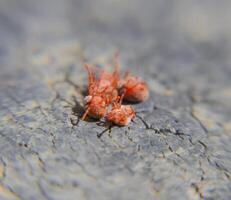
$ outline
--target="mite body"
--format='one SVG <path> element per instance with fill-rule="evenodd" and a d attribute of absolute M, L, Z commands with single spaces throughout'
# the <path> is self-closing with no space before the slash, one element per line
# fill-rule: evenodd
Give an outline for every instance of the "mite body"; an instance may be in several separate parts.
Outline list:
<path fill-rule="evenodd" d="M 145 81 L 138 77 L 132 76 L 127 73 L 124 78 L 121 82 L 122 87 L 122 91 L 124 94 L 124 100 L 131 102 L 135 102 L 134 103 L 146 101 L 149 97 L 149 90 L 147 85 Z"/>
<path fill-rule="evenodd" d="M 128 73 L 126 73 L 124 77 L 120 79 L 119 71 L 118 54 L 115 54 L 114 61 L 114 71 L 111 73 L 109 73 L 104 70 L 100 70 L 96 72 L 93 67 L 88 66 L 90 65 L 84 65 L 88 73 L 88 95 L 84 98 L 85 104 L 85 112 L 82 118 L 84 120 L 88 116 L 96 119 L 100 119 L 106 116 L 106 120 L 116 125 L 121 126 L 125 126 L 129 124 L 131 120 L 135 117 L 135 112 L 134 108 L 130 105 L 122 105 L 122 101 L 125 100 L 131 102 L 139 102 L 146 101 L 149 97 L 149 92 L 148 87 L 145 81 L 138 77 L 133 76 Z"/>
<path fill-rule="evenodd" d="M 97 78 L 95 73 L 92 68 L 88 65 L 85 65 L 86 70 L 87 68 L 88 74 L 88 96 L 85 97 L 85 108 L 86 110 L 82 118 L 83 121 L 85 119 L 87 115 L 96 119 L 100 119 L 106 115 L 108 106 L 114 101 L 115 101 L 118 95 L 117 86 L 119 77 L 117 68 L 115 68 L 114 72 L 111 74 L 104 71 L 101 72 L 99 78 Z"/>
<path fill-rule="evenodd" d="M 106 117 L 107 121 L 111 122 L 119 126 L 125 126 L 129 124 L 131 120 L 135 117 L 135 111 L 131 105 L 121 105 L 123 97 L 124 96 L 122 96 L 119 101 L 113 103 L 112 109 L 111 110 L 107 115 Z"/>
<path fill-rule="evenodd" d="M 111 74 L 104 71 L 102 73 L 100 77 L 98 85 L 98 89 L 101 94 L 103 94 L 104 98 L 106 102 L 107 106 L 116 100 L 118 95 L 118 90 L 117 90 L 119 78 L 119 74 L 117 69 L 115 68 L 114 72 Z"/>
<path fill-rule="evenodd" d="M 94 95 L 94 96 L 87 95 L 84 100 L 85 102 L 85 108 L 86 110 L 82 118 L 83 121 L 86 117 L 88 115 L 93 118 L 98 119 L 99 119 L 105 116 L 107 112 L 107 108 L 106 103 L 103 97 L 98 95 L 99 96 Z"/>

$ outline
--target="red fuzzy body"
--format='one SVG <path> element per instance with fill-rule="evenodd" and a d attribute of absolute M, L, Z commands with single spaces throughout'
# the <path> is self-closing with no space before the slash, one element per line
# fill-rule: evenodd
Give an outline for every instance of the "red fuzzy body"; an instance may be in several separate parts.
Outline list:
<path fill-rule="evenodd" d="M 94 118 L 99 119 L 105 116 L 106 115 L 108 106 L 116 100 L 118 95 L 118 91 L 117 90 L 119 77 L 118 70 L 115 66 L 115 71 L 111 74 L 104 71 L 100 74 L 99 78 L 97 78 L 95 73 L 92 68 L 87 65 L 85 65 L 86 68 L 88 72 L 88 95 L 85 99 L 85 108 L 86 110 L 82 118 L 83 120 L 85 119 L 87 115 Z"/>
<path fill-rule="evenodd" d="M 99 119 L 105 116 L 107 112 L 107 109 L 106 104 L 103 98 L 99 96 L 86 96 L 85 98 L 86 102 L 85 107 L 87 112 L 87 116 L 88 115 L 93 118 L 98 119 Z"/>
<path fill-rule="evenodd" d="M 127 76 L 123 81 L 123 85 L 122 87 L 124 94 L 124 99 L 131 102 L 141 102 L 146 101 L 149 97 L 149 90 L 147 84 L 142 80 L 140 78 L 128 75 Z"/>
<path fill-rule="evenodd" d="M 129 124 L 131 120 L 135 117 L 135 111 L 131 105 L 122 105 L 122 99 L 132 102 L 141 102 L 146 101 L 149 97 L 149 92 L 147 84 L 142 80 L 139 77 L 131 76 L 128 72 L 124 77 L 120 79 L 119 73 L 118 54 L 116 54 L 114 58 L 115 58 L 115 68 L 113 73 L 109 73 L 104 70 L 100 71 L 100 73 L 96 73 L 95 68 L 85 64 L 85 66 L 88 72 L 88 96 L 85 97 L 85 112 L 82 118 L 84 120 L 87 115 L 96 119 L 100 119 L 106 116 L 107 121 L 108 121 L 119 126 L 124 126 Z M 108 109 L 112 106 L 111 110 Z"/>
<path fill-rule="evenodd" d="M 118 108 L 115 108 L 110 111 L 107 116 L 107 120 L 119 126 L 125 126 L 129 124 L 131 120 L 135 117 L 135 112 L 131 105 L 122 105 Z"/>
<path fill-rule="evenodd" d="M 108 121 L 119 126 L 124 126 L 129 124 L 131 120 L 135 117 L 135 111 L 131 105 L 121 105 L 124 95 L 120 96 L 118 96 L 117 101 L 113 103 L 112 110 L 108 113 L 106 117 Z"/>

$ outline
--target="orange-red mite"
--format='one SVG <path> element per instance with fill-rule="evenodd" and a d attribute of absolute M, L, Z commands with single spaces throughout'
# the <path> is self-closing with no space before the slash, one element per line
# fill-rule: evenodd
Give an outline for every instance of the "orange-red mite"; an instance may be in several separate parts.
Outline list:
<path fill-rule="evenodd" d="M 117 99 L 118 93 L 117 89 L 118 85 L 119 77 L 118 66 L 116 63 L 114 72 L 111 74 L 104 71 L 102 71 L 98 79 L 96 77 L 95 73 L 94 73 L 92 68 L 89 67 L 89 65 L 85 65 L 86 70 L 87 68 L 88 74 L 88 96 L 85 97 L 85 108 L 86 110 L 82 118 L 83 121 L 85 119 L 87 115 L 94 118 L 99 119 L 105 116 L 107 112 L 107 107 Z"/>
<path fill-rule="evenodd" d="M 149 90 L 147 84 L 143 80 L 138 77 L 132 76 L 127 73 L 125 76 L 124 80 L 122 80 L 122 88 L 124 95 L 124 99 L 131 102 L 139 102 L 146 101 L 149 97 Z"/>
<path fill-rule="evenodd" d="M 104 100 L 101 96 L 86 96 L 84 100 L 85 100 L 85 106 L 86 110 L 82 118 L 83 121 L 86 117 L 88 115 L 93 118 L 98 119 L 99 119 L 105 116 L 107 112 L 107 109 L 106 104 Z"/>
<path fill-rule="evenodd" d="M 112 110 L 108 113 L 106 117 L 108 121 L 119 126 L 125 126 L 129 124 L 131 120 L 135 117 L 135 111 L 131 105 L 121 105 L 123 97 L 123 95 L 118 102 L 114 102 L 113 105 Z"/>

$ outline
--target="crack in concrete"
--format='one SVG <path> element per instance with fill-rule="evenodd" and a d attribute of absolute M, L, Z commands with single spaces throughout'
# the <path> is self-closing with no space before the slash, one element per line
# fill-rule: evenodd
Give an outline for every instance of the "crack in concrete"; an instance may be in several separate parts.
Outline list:
<path fill-rule="evenodd" d="M 196 193 L 197 195 L 198 193 L 199 198 L 202 200 L 204 199 L 204 197 L 203 193 L 202 193 L 200 188 L 196 183 L 192 183 L 191 185 L 192 189 L 193 187 Z"/>

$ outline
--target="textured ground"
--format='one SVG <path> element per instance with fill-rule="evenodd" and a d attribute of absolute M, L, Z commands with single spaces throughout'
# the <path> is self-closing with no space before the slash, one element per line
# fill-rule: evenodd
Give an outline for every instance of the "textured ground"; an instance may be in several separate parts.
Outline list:
<path fill-rule="evenodd" d="M 184 1 L 176 3 L 160 0 L 140 1 L 136 0 L 114 1 L 102 0 L 98 1 L 50 0 L 33 1 L 25 0 L 0 0 L 0 186 L 0 200 L 18 199 L 29 200 L 84 199 L 88 200 L 99 199 L 127 200 L 144 199 L 202 199 L 213 200 L 222 199 L 227 200 L 231 199 L 231 58 L 231 25 L 230 3 L 226 1 Z M 135 106 L 138 114 L 134 122 L 123 128 L 114 127 L 110 131 L 96 122 L 86 122 L 79 119 L 83 97 L 82 91 L 86 86 L 86 73 L 82 67 L 85 62 L 93 63 L 102 66 L 110 66 L 113 53 L 120 49 L 122 70 L 128 69 L 147 80 L 152 94 L 149 101 Z"/>

